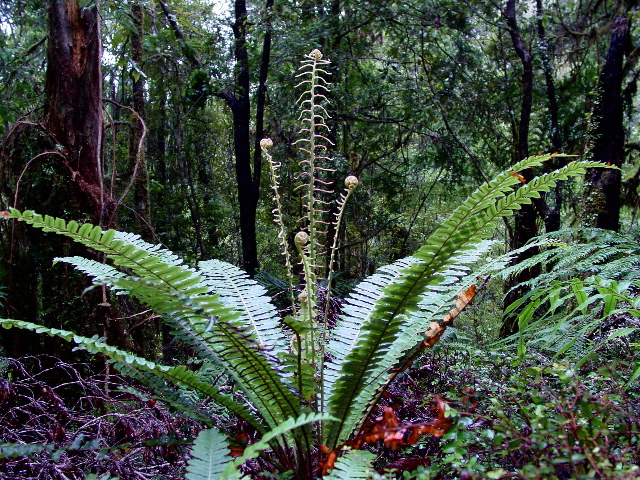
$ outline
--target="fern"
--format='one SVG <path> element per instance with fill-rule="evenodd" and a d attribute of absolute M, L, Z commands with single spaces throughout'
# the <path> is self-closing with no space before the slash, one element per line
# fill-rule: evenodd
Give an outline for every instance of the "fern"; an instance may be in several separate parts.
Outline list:
<path fill-rule="evenodd" d="M 362 333 L 356 346 L 349 353 L 340 367 L 333 396 L 329 401 L 331 414 L 340 420 L 332 429 L 327 438 L 327 445 L 334 448 L 350 436 L 360 422 L 364 410 L 384 382 L 383 373 L 393 367 L 408 347 L 406 343 L 395 343 L 402 330 L 404 336 L 416 338 L 425 322 L 410 321 L 413 315 L 422 310 L 433 316 L 440 306 L 437 298 L 426 298 L 441 288 L 445 278 L 453 279 L 463 277 L 464 271 L 451 269 L 459 255 L 471 249 L 483 239 L 502 217 L 506 216 L 554 186 L 556 181 L 584 172 L 586 168 L 601 165 L 593 162 L 572 162 L 560 170 L 543 175 L 514 191 L 514 186 L 520 183 L 511 170 L 504 172 L 492 181 L 483 185 L 455 210 L 451 217 L 429 237 L 426 244 L 413 255 L 416 260 L 385 288 L 382 296 L 371 308 L 368 321 L 362 325 Z M 540 156 L 523 160 L 513 168 L 517 170 L 539 166 L 552 156 Z"/>
<path fill-rule="evenodd" d="M 295 298 L 292 269 L 293 256 L 288 252 L 277 182 L 277 167 L 267 152 L 272 144 L 267 138 L 260 143 L 270 162 L 276 207 L 274 212 L 288 270 L 292 315 L 282 320 L 263 287 L 232 265 L 214 260 L 201 263 L 194 269 L 168 250 L 144 242 L 138 236 L 64 220 L 13 209 L 2 215 L 69 238 L 105 255 L 109 265 L 80 257 L 57 258 L 91 277 L 94 284 L 108 286 L 114 293 L 131 295 L 155 311 L 174 329 L 173 334 L 191 346 L 198 356 L 219 366 L 237 389 L 232 397 L 209 383 L 205 377 L 182 366 L 162 366 L 105 344 L 102 339 L 81 337 L 71 332 L 8 319 L 0 320 L 0 325 L 61 337 L 90 352 L 107 355 L 120 370 L 141 381 L 170 404 L 208 422 L 207 412 L 194 401 L 199 396 L 210 398 L 253 426 L 262 436 L 237 459 L 228 458 L 223 434 L 211 429 L 197 438 L 189 471 L 189 479 L 240 478 L 239 465 L 269 450 L 281 465 L 291 466 L 298 479 L 310 478 L 319 445 L 327 445 L 337 456 L 343 443 L 359 432 L 364 420 L 399 368 L 427 345 L 432 346 L 449 323 L 443 320 L 457 297 L 476 283 L 476 277 L 505 268 L 509 255 L 477 265 L 493 245 L 487 240 L 500 220 L 552 188 L 556 182 L 602 165 L 592 162 L 574 162 L 521 186 L 519 175 L 509 169 L 481 186 L 435 231 L 415 254 L 383 268 L 360 284 L 350 296 L 333 332 L 327 331 L 327 310 L 319 312 L 317 294 L 319 277 L 327 270 L 330 286 L 337 240 L 325 251 L 323 238 L 329 221 L 339 229 L 347 202 L 358 182 L 354 176 L 347 177 L 344 190 L 337 203 L 337 215 L 327 220 L 326 196 L 332 191 L 325 178 L 328 145 L 325 104 L 328 85 L 324 77 L 328 63 L 317 50 L 306 57 L 301 72 L 302 139 L 297 142 L 303 155 L 300 181 L 305 212 L 295 239 L 303 275 L 304 290 Z M 370 454 L 350 451 L 338 463 L 329 478 L 369 478 Z M 554 156 L 530 157 L 513 166 L 516 171 L 539 166 Z M 590 305 L 579 301 L 577 308 L 588 326 Z M 548 301 L 558 302 L 555 289 L 547 297 L 531 298 L 535 305 Z M 611 255 L 593 251 L 603 263 Z M 543 261 L 560 263 L 547 254 Z M 598 299 L 614 295 L 603 291 Z M 534 316 L 522 320 L 534 325 Z M 283 287 L 266 278 L 271 286 Z M 599 262 L 601 274 L 607 268 Z M 194 395 L 182 395 L 182 388 Z"/>
<path fill-rule="evenodd" d="M 365 480 L 375 478 L 376 472 L 371 466 L 376 457 L 373 453 L 367 451 L 357 450 L 349 450 L 335 463 L 335 468 L 330 475 L 323 477 L 326 480 Z"/>
<path fill-rule="evenodd" d="M 495 344 L 496 347 L 516 346 L 521 357 L 530 351 L 558 357 L 562 356 L 581 364 L 611 339 L 608 335 L 600 339 L 596 334 L 609 316 L 618 313 L 636 314 L 638 300 L 628 292 L 639 284 L 640 276 L 637 266 L 640 262 L 640 246 L 635 239 L 627 235 L 595 229 L 568 229 L 541 236 L 535 241 L 549 241 L 548 247 L 525 261 L 505 269 L 502 273 L 504 278 L 540 264 L 544 272 L 521 286 L 527 286 L 527 292 L 507 308 L 507 312 L 518 311 L 518 333 Z M 630 328 L 615 336 L 634 334 L 638 329 Z M 576 237 L 584 241 L 575 242 L 571 239 Z M 619 309 L 617 304 L 626 305 Z"/>
<path fill-rule="evenodd" d="M 193 458 L 188 462 L 186 480 L 213 480 L 219 478 L 225 469 L 226 464 L 230 462 L 228 443 L 226 436 L 215 429 L 208 429 L 200 432 L 194 443 L 191 453 Z"/>

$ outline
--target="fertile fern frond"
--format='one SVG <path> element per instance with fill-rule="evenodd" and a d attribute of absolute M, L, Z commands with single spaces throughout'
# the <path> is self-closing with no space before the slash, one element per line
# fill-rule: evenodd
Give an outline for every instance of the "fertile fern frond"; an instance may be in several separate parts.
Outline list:
<path fill-rule="evenodd" d="M 201 431 L 195 441 L 190 454 L 194 457 L 187 463 L 187 469 L 186 480 L 212 480 L 219 479 L 226 466 L 231 460 L 229 453 L 229 445 L 226 436 L 214 428 Z"/>

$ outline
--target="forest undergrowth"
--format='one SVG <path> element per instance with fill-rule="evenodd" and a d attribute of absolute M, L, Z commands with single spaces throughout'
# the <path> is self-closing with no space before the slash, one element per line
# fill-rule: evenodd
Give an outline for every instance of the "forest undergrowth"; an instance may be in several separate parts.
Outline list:
<path fill-rule="evenodd" d="M 616 168 L 599 162 L 568 159 L 559 154 L 526 157 L 477 188 L 425 240 L 416 252 L 379 269 L 342 297 L 335 260 L 344 214 L 360 181 L 353 175 L 345 176 L 343 191 L 333 192 L 328 120 L 328 60 L 316 49 L 303 59 L 299 74 L 301 120 L 298 173 L 301 210 L 293 234 L 283 216 L 280 180 L 282 163 L 273 158 L 274 141 L 266 138 L 259 143 L 270 170 L 276 227 L 287 278 L 253 277 L 231 263 L 206 259 L 192 267 L 176 254 L 137 235 L 14 208 L 1 212 L 5 221 L 20 222 L 88 247 L 93 255 L 55 257 L 90 278 L 106 299 L 125 294 L 157 314 L 182 349 L 180 362 L 166 355 L 158 363 L 96 336 L 88 337 L 62 327 L 2 317 L 0 325 L 65 340 L 96 357 L 92 364 L 70 364 L 49 356 L 2 359 L 0 389 L 0 478 L 58 480 L 111 479 L 263 480 L 502 479 L 627 479 L 640 477 L 639 295 L 640 246 L 629 236 L 606 237 L 601 231 L 588 230 L 594 237 L 580 244 L 586 233 L 565 239 L 542 237 L 503 255 L 493 255 L 497 226 L 563 182 L 569 182 L 593 169 Z M 518 324 L 516 334 L 496 339 L 503 317 L 501 287 L 516 275 L 537 266 L 542 273 L 519 285 L 519 299 L 506 309 Z M 559 169 L 548 167 L 559 158 L 566 160 Z"/>

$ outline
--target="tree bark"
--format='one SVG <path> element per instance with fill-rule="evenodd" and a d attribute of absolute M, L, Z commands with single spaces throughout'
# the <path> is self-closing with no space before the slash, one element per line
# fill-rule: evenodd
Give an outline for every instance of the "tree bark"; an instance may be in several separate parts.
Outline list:
<path fill-rule="evenodd" d="M 556 91 L 549 51 L 549 44 L 546 37 L 543 21 L 544 15 L 542 0 L 536 0 L 537 29 L 540 53 L 544 74 L 549 113 L 549 121 L 551 133 L 551 147 L 553 152 L 561 152 L 563 147 L 560 134 L 559 113 L 559 109 L 557 101 Z M 563 182 L 557 182 L 556 186 L 553 190 L 554 201 L 553 206 L 548 208 L 543 218 L 546 232 L 556 231 L 560 229 L 561 225 L 561 212 L 563 200 Z M 565 161 L 559 156 L 553 163 L 549 165 L 549 169 L 555 169 L 565 165 Z"/>
<path fill-rule="evenodd" d="M 594 160 L 620 167 L 624 157 L 624 141 L 622 84 L 623 78 L 623 61 L 629 42 L 629 28 L 626 16 L 621 16 L 616 19 L 612 30 L 610 44 L 605 63 L 600 73 L 598 90 L 599 100 L 595 108 L 594 116 L 596 124 L 592 157 Z M 585 213 L 587 224 L 597 227 L 617 231 L 619 227 L 621 183 L 621 175 L 619 170 L 598 168 L 589 170 L 587 177 L 589 182 L 587 193 Z"/>
<path fill-rule="evenodd" d="M 133 179 L 133 189 L 135 218 L 137 231 L 145 241 L 152 242 L 155 237 L 151 225 L 151 212 L 149 190 L 149 178 L 146 157 L 146 113 L 145 88 L 145 78 L 140 70 L 133 76 L 132 91 L 132 99 L 133 107 L 139 118 L 133 119 L 129 150 L 129 166 Z M 140 2 L 136 1 L 131 6 L 132 16 L 136 31 L 131 36 L 131 57 L 139 70 L 143 60 L 143 27 L 144 13 Z"/>
<path fill-rule="evenodd" d="M 247 47 L 247 12 L 245 0 L 235 0 L 234 5 L 235 20 L 232 26 L 235 42 L 234 54 L 236 65 L 234 90 L 227 89 L 217 94 L 226 101 L 232 113 L 233 120 L 235 165 L 238 194 L 242 248 L 242 267 L 252 277 L 259 268 L 257 254 L 256 221 L 257 206 L 259 198 L 261 171 L 261 154 L 258 143 L 263 135 L 263 119 L 266 94 L 266 80 L 268 71 L 271 47 L 271 36 L 270 15 L 274 0 L 267 0 L 266 5 L 265 34 L 259 78 L 256 118 L 256 135 L 252 172 L 251 137 L 250 127 L 251 121 L 250 80 L 249 59 Z"/>
<path fill-rule="evenodd" d="M 46 125 L 58 144 L 57 148 L 67 157 L 65 162 L 78 186 L 81 197 L 80 204 L 89 204 L 95 222 L 100 224 L 113 222 L 115 202 L 106 197 L 103 186 L 102 165 L 104 126 L 102 107 L 102 89 L 100 28 L 97 7 L 81 8 L 76 0 L 49 0 L 48 7 L 49 36 L 45 93 L 45 105 Z"/>

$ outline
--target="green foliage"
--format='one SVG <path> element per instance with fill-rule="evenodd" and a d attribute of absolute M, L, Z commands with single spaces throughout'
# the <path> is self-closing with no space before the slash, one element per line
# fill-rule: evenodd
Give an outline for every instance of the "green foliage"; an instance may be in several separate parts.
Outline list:
<path fill-rule="evenodd" d="M 597 478 L 618 479 L 635 478 L 639 473 L 636 459 L 638 454 L 638 433 L 636 427 L 640 413 L 637 408 L 640 389 L 624 387 L 624 381 L 633 366 L 632 362 L 626 361 L 609 363 L 593 371 L 580 372 L 570 365 L 527 357 L 524 362 L 498 351 L 489 352 L 468 347 L 466 351 L 451 349 L 444 355 L 454 360 L 444 385 L 435 385 L 436 392 L 442 390 L 459 405 L 452 413 L 456 424 L 442 439 L 439 451 L 430 467 L 423 467 L 412 473 L 406 472 L 403 477 L 424 480 L 439 478 L 443 475 L 452 478 L 493 478 L 552 479 L 573 478 L 578 479 Z M 474 385 L 461 393 L 460 384 Z"/>
<path fill-rule="evenodd" d="M 207 480 L 220 477 L 225 468 L 226 464 L 230 462 L 228 443 L 225 435 L 214 429 L 207 429 L 200 432 L 194 443 L 191 453 L 193 457 L 188 466 L 186 480 Z"/>
<path fill-rule="evenodd" d="M 593 229 L 585 230 L 570 229 L 538 237 L 551 243 L 534 256 L 503 271 L 505 277 L 537 265 L 542 267 L 543 273 L 523 284 L 528 289 L 524 295 L 507 308 L 507 312 L 518 311 L 519 333 L 501 341 L 498 345 L 517 344 L 519 355 L 524 356 L 528 350 L 576 361 L 578 366 L 589 360 L 597 360 L 607 355 L 607 350 L 617 343 L 625 352 L 617 352 L 616 357 L 624 356 L 633 352 L 628 342 L 638 338 L 639 329 L 635 320 L 640 314 L 640 300 L 636 294 L 640 285 L 637 266 L 640 261 L 640 246 L 635 239 L 627 235 Z M 636 379 L 640 374 L 640 365 L 631 378 Z M 580 240 L 576 242 L 570 239 L 577 236 Z"/>
<path fill-rule="evenodd" d="M 371 465 L 376 456 L 372 453 L 367 451 L 357 450 L 350 450 L 345 453 L 335 465 L 335 469 L 327 476 L 324 477 L 325 480 L 367 480 L 375 477 L 376 472 L 372 469 Z"/>
<path fill-rule="evenodd" d="M 329 340 L 326 309 L 323 315 L 317 303 L 317 285 L 321 269 L 333 269 L 333 255 L 325 265 L 322 241 L 327 189 L 322 179 L 326 149 L 324 95 L 326 88 L 321 72 L 327 62 L 317 50 L 308 55 L 303 66 L 303 133 L 302 188 L 306 212 L 295 242 L 304 272 L 304 291 L 294 301 L 294 315 L 282 321 L 263 288 L 234 267 L 222 261 L 201 262 L 195 270 L 170 251 L 142 241 L 138 236 L 93 226 L 11 209 L 4 217 L 21 221 L 47 232 L 58 233 L 105 255 L 112 265 L 79 257 L 57 258 L 92 278 L 95 285 L 106 285 L 118 294 L 128 294 L 152 309 L 174 328 L 173 334 L 192 348 L 199 356 L 222 367 L 239 394 L 228 395 L 183 366 L 171 367 L 158 365 L 106 344 L 101 339 L 80 337 L 71 332 L 8 319 L 0 320 L 5 328 L 15 327 L 61 337 L 92 353 L 105 354 L 121 369 L 192 415 L 203 417 L 203 412 L 177 392 L 170 393 L 174 384 L 216 401 L 254 427 L 263 437 L 245 449 L 243 456 L 225 464 L 211 453 L 221 435 L 218 431 L 201 435 L 190 471 L 192 478 L 238 478 L 239 464 L 271 448 L 271 461 L 283 470 L 293 470 L 296 478 L 311 478 L 317 445 L 322 444 L 335 451 L 361 431 L 366 417 L 387 385 L 393 369 L 405 364 L 427 333 L 451 308 L 452 299 L 477 281 L 471 268 L 489 249 L 488 238 L 499 221 L 554 187 L 557 182 L 584 173 L 586 168 L 601 167 L 597 162 L 574 162 L 522 185 L 515 171 L 542 166 L 552 155 L 529 157 L 481 186 L 462 203 L 413 256 L 398 261 L 361 283 L 345 302 L 346 308 Z M 366 478 L 368 454 L 350 453 L 335 474 L 340 478 Z M 347 192 L 338 202 L 339 210 L 333 221 L 338 229 L 346 202 L 358 179 L 346 178 Z M 505 264 L 497 260 L 480 271 L 485 275 Z M 325 364 L 326 347 L 334 356 Z M 280 206 L 276 208 L 276 221 L 281 219 Z"/>

